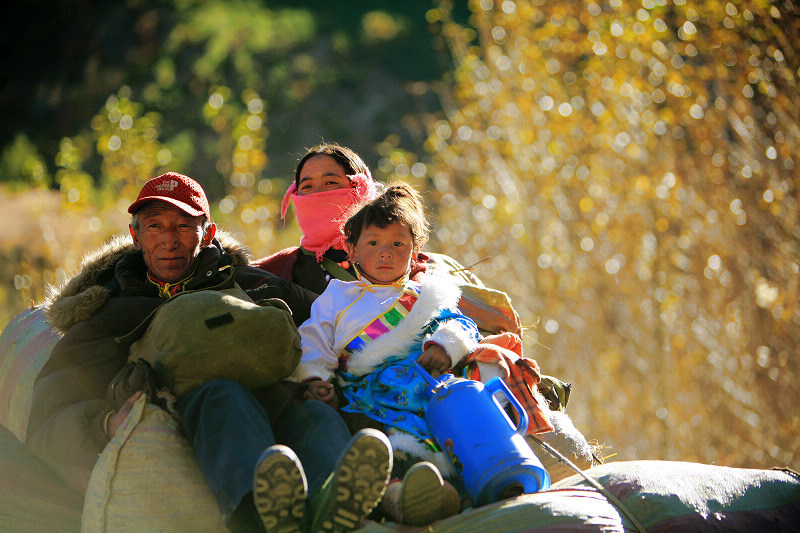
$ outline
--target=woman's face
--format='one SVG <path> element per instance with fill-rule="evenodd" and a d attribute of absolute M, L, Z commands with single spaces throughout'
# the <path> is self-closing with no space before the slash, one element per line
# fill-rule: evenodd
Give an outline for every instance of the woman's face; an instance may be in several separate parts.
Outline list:
<path fill-rule="evenodd" d="M 345 170 L 333 157 L 322 154 L 312 156 L 312 157 L 305 161 L 300 171 L 297 190 L 297 194 L 304 195 L 350 187 L 351 183 L 345 172 Z"/>

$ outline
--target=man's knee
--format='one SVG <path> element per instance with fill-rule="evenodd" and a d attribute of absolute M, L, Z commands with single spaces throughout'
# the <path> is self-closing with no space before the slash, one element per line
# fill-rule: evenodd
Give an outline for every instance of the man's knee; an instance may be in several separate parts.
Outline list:
<path fill-rule="evenodd" d="M 249 394 L 249 391 L 242 385 L 236 381 L 224 379 L 219 379 L 206 382 L 198 386 L 190 392 L 187 396 L 195 394 L 209 396 L 207 395 L 218 396 L 238 396 L 245 393 Z"/>
<path fill-rule="evenodd" d="M 324 434 L 331 442 L 343 439 L 348 440 L 351 434 L 344 421 L 337 410 L 329 405 L 318 400 L 306 400 L 291 407 L 281 421 L 281 431 L 282 435 L 300 433 L 311 436 Z"/>
<path fill-rule="evenodd" d="M 198 386 L 193 389 L 177 402 L 176 407 L 183 414 L 187 411 L 198 409 L 205 405 L 217 406 L 234 403 L 240 403 L 245 398 L 250 404 L 249 397 L 252 397 L 247 389 L 237 382 L 230 380 L 213 380 L 204 383 Z"/>
<path fill-rule="evenodd" d="M 322 417 L 339 417 L 338 411 L 324 402 L 314 399 L 311 399 L 298 403 L 296 408 L 308 416 L 315 418 Z"/>

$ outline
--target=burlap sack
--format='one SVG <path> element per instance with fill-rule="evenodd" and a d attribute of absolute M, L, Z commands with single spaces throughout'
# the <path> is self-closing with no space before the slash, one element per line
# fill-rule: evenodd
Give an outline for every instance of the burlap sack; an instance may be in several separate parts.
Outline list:
<path fill-rule="evenodd" d="M 222 516 L 199 468 L 195 454 L 189 442 L 180 432 L 177 422 L 164 411 L 146 402 L 144 395 L 135 404 L 130 414 L 101 454 L 92 472 L 84 503 L 81 528 L 84 533 L 106 532 L 177 531 L 210 532 L 227 532 Z"/>
<path fill-rule="evenodd" d="M 69 485 L 55 468 L 42 459 L 34 455 L 6 428 L 0 426 L 0 531 L 19 533 L 39 533 L 47 531 L 75 532 L 80 530 L 81 511 L 83 504 L 83 494 Z"/>
<path fill-rule="evenodd" d="M 781 532 L 800 531 L 800 474 L 786 470 L 747 469 L 678 461 L 642 460 L 613 462 L 589 468 L 585 473 L 605 487 L 648 532 L 670 531 Z M 582 477 L 576 474 L 550 486 L 551 491 L 589 487 L 589 483 Z M 632 523 L 626 514 L 622 517 L 627 531 L 632 529 Z"/>
<path fill-rule="evenodd" d="M 580 533 L 627 533 L 622 520 L 614 506 L 599 494 L 585 490 L 561 490 L 556 492 L 544 491 L 524 495 L 481 507 L 468 509 L 452 517 L 435 522 L 422 529 L 414 529 L 391 522 L 366 522 L 358 533 L 420 532 L 431 533 Z"/>

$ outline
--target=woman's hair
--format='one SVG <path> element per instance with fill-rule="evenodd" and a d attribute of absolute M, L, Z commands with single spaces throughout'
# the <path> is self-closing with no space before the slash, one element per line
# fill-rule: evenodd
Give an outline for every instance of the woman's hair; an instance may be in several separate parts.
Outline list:
<path fill-rule="evenodd" d="M 351 175 L 363 173 L 370 177 L 369 169 L 358 154 L 349 148 L 341 146 L 335 143 L 324 143 L 315 147 L 308 149 L 306 153 L 299 159 L 294 172 L 295 184 L 299 184 L 300 173 L 303 166 L 307 160 L 316 155 L 326 155 L 331 157 L 340 165 L 344 168 L 346 175 Z"/>
<path fill-rule="evenodd" d="M 409 227 L 412 238 L 412 244 L 419 249 L 427 242 L 429 229 L 420 195 L 412 186 L 401 182 L 396 182 L 389 185 L 385 191 L 375 199 L 365 204 L 346 221 L 343 230 L 346 242 L 352 246 L 357 243 L 363 230 L 370 225 L 384 228 L 396 222 L 403 223 Z"/>

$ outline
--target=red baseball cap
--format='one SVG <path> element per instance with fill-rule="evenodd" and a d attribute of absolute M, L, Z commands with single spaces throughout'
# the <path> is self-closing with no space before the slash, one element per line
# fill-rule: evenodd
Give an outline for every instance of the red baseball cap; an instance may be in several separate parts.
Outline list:
<path fill-rule="evenodd" d="M 162 201 L 172 204 L 191 216 L 205 215 L 210 221 L 210 209 L 206 195 L 200 184 L 187 176 L 173 172 L 169 172 L 150 180 L 143 186 L 135 202 L 132 203 L 128 209 L 128 213 L 133 214 L 146 202 L 155 200 Z"/>

